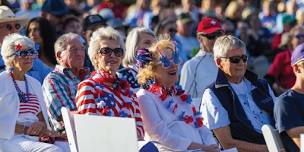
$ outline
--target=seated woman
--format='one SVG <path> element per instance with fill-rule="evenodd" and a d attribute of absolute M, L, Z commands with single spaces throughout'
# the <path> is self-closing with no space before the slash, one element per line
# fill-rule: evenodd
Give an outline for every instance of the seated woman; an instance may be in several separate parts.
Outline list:
<path fill-rule="evenodd" d="M 60 152 L 64 150 L 50 143 L 54 143 L 54 139 L 50 137 L 52 132 L 46 129 L 50 127 L 47 122 L 47 113 L 45 107 L 46 107 L 43 99 L 41 86 L 39 81 L 25 74 L 27 72 L 32 68 L 33 61 L 38 55 L 34 48 L 34 44 L 32 40 L 24 36 L 17 34 L 12 34 L 5 37 L 2 44 L 1 53 L 7 70 L 0 73 L 0 118 L 0 145 L 1 143 L 0 151 L 11 152 L 9 151 L 18 152 L 42 152 L 46 151 L 51 152 Z M 41 136 L 39 138 L 34 136 Z"/>
<path fill-rule="evenodd" d="M 117 72 L 119 78 L 124 79 L 126 79 L 130 84 L 133 92 L 134 90 L 135 92 L 139 90 L 139 85 L 137 81 L 138 66 L 136 66 L 136 54 L 139 49 L 143 49 L 148 48 L 155 42 L 155 36 L 153 32 L 149 29 L 144 27 L 137 27 L 133 29 L 129 32 L 129 33 L 126 40 L 126 50 L 125 55 L 122 62 L 124 67 Z"/>
<path fill-rule="evenodd" d="M 100 28 L 94 32 L 91 38 L 88 50 L 88 54 L 91 61 L 95 69 L 89 78 L 81 82 L 78 86 L 78 90 L 76 96 L 76 104 L 77 110 L 79 114 L 98 115 L 105 116 L 124 117 L 135 118 L 137 130 L 137 135 L 139 140 L 143 139 L 144 133 L 143 125 L 140 112 L 138 103 L 135 95 L 130 89 L 129 83 L 125 80 L 118 79 L 116 73 L 122 61 L 124 54 L 124 45 L 122 39 L 117 31 L 110 27 Z"/>
<path fill-rule="evenodd" d="M 160 151 L 178 151 L 199 150 L 211 152 L 220 151 L 211 132 L 207 128 L 203 126 L 202 118 L 200 112 L 196 111 L 194 106 L 191 102 L 191 96 L 187 95 L 180 87 L 175 85 L 178 79 L 178 65 L 179 61 L 174 42 L 172 42 L 169 38 L 163 37 L 149 48 L 149 51 L 144 52 L 144 51 L 139 52 L 137 57 L 144 66 L 143 68 L 140 68 L 138 75 L 138 80 L 142 87 L 137 94 L 143 119 L 145 129 L 150 140 L 155 141 L 160 144 L 156 145 Z"/>

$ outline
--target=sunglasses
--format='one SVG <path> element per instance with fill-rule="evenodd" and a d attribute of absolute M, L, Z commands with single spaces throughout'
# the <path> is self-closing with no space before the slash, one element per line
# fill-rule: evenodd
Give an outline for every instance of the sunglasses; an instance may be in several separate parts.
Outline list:
<path fill-rule="evenodd" d="M 215 32 L 207 35 L 201 35 L 207 38 L 209 40 L 213 40 L 223 35 L 223 32 L 221 31 L 217 31 L 219 32 Z"/>
<path fill-rule="evenodd" d="M 299 39 L 304 39 L 304 34 L 299 34 L 295 35 L 296 38 Z"/>
<path fill-rule="evenodd" d="M 25 57 L 29 57 L 29 56 L 33 58 L 36 58 L 38 56 L 38 52 L 36 50 L 32 49 L 28 49 L 28 50 L 17 51 L 15 52 L 15 56 L 21 58 Z"/>
<path fill-rule="evenodd" d="M 171 33 L 176 33 L 178 31 L 174 28 L 171 28 L 167 30 Z"/>
<path fill-rule="evenodd" d="M 221 58 L 225 58 L 230 60 L 228 61 L 231 63 L 237 64 L 240 63 L 241 59 L 243 62 L 244 63 L 246 63 L 248 59 L 247 55 L 243 55 L 241 56 L 224 57 Z"/>
<path fill-rule="evenodd" d="M 14 24 L 8 24 L 1 26 L 1 28 L 5 27 L 6 29 L 10 31 L 14 28 L 17 30 L 19 30 L 21 28 L 21 24 L 17 23 L 16 24 L 12 25 Z"/>
<path fill-rule="evenodd" d="M 161 64 L 164 69 L 168 69 L 173 65 L 175 65 L 180 63 L 179 56 L 177 51 L 173 51 L 172 57 L 170 59 L 166 56 L 165 55 L 161 55 L 160 59 L 159 64 Z"/>
<path fill-rule="evenodd" d="M 100 54 L 110 56 L 112 53 L 113 51 L 115 55 L 117 57 L 122 57 L 124 53 L 123 49 L 121 48 L 116 48 L 112 49 L 108 47 L 103 47 L 105 48 L 101 48 L 99 51 Z"/>

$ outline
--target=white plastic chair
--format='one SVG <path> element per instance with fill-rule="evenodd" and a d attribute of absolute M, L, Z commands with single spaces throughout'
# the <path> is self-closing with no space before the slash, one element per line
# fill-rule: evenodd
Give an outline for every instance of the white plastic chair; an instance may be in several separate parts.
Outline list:
<path fill-rule="evenodd" d="M 266 124 L 262 126 L 262 131 L 268 150 L 268 151 L 273 152 L 281 152 L 279 151 L 285 147 L 283 145 L 278 131 L 271 126 Z"/>
<path fill-rule="evenodd" d="M 75 126 L 74 121 L 74 117 L 70 110 L 64 107 L 62 107 L 61 110 L 62 116 L 64 123 L 65 129 L 67 136 L 70 149 L 71 152 L 78 152 L 77 142 Z"/>

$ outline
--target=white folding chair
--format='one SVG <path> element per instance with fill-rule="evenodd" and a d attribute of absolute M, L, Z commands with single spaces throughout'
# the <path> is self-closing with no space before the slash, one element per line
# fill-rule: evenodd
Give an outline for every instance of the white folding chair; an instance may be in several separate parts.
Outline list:
<path fill-rule="evenodd" d="M 268 150 L 268 151 L 273 152 L 281 152 L 279 151 L 285 147 L 283 145 L 278 131 L 271 126 L 266 124 L 262 126 L 262 131 Z"/>
<path fill-rule="evenodd" d="M 65 129 L 67 136 L 70 149 L 71 152 L 78 152 L 77 143 L 76 133 L 74 121 L 74 117 L 70 110 L 64 107 L 62 107 L 61 110 L 62 116 L 64 123 Z"/>

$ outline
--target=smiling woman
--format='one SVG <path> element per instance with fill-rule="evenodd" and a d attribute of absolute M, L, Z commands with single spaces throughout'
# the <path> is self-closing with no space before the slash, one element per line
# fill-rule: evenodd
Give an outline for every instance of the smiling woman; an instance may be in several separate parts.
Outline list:
<path fill-rule="evenodd" d="M 0 84 L 1 82 L 0 91 L 0 138 L 1 138 L 0 142 L 4 147 L 0 147 L 0 151 L 22 151 L 27 152 L 38 151 L 36 152 L 45 151 L 61 152 L 62 150 L 56 146 L 48 143 L 54 143 L 56 134 L 52 137 L 52 132 L 48 130 L 49 126 L 47 121 L 48 119 L 42 94 L 41 84 L 35 79 L 25 74 L 27 72 L 32 68 L 33 60 L 37 57 L 38 53 L 34 48 L 34 42 L 27 37 L 16 34 L 12 34 L 5 37 L 2 44 L 1 53 L 6 67 L 6 71 L 0 73 Z M 48 139 L 41 142 L 30 136 L 36 136 L 41 137 L 38 139 Z"/>
<path fill-rule="evenodd" d="M 178 73 L 177 75 L 179 59 L 175 46 L 175 43 L 165 36 L 161 38 L 147 50 L 140 51 L 137 56 L 138 62 L 140 62 L 142 66 L 139 70 L 138 79 L 142 87 L 137 94 L 139 100 L 140 110 L 141 110 L 145 129 L 150 140 L 155 141 L 160 151 L 189 151 L 194 150 L 215 152 L 219 151 L 218 147 L 210 131 L 202 125 L 202 118 L 199 112 L 197 111 L 192 103 L 191 97 L 182 90 L 180 86 L 174 86 L 178 79 Z"/>
<path fill-rule="evenodd" d="M 76 103 L 78 114 L 97 115 L 103 116 L 124 117 L 135 118 L 137 131 L 137 135 L 139 140 L 143 139 L 144 133 L 142 121 L 137 100 L 135 94 L 130 90 L 130 86 L 128 82 L 117 77 L 116 73 L 122 61 L 124 54 L 124 45 L 121 37 L 119 32 L 110 27 L 100 28 L 94 32 L 91 38 L 88 50 L 89 57 L 95 69 L 89 78 L 83 81 L 78 85 L 78 89 L 76 97 Z"/>

